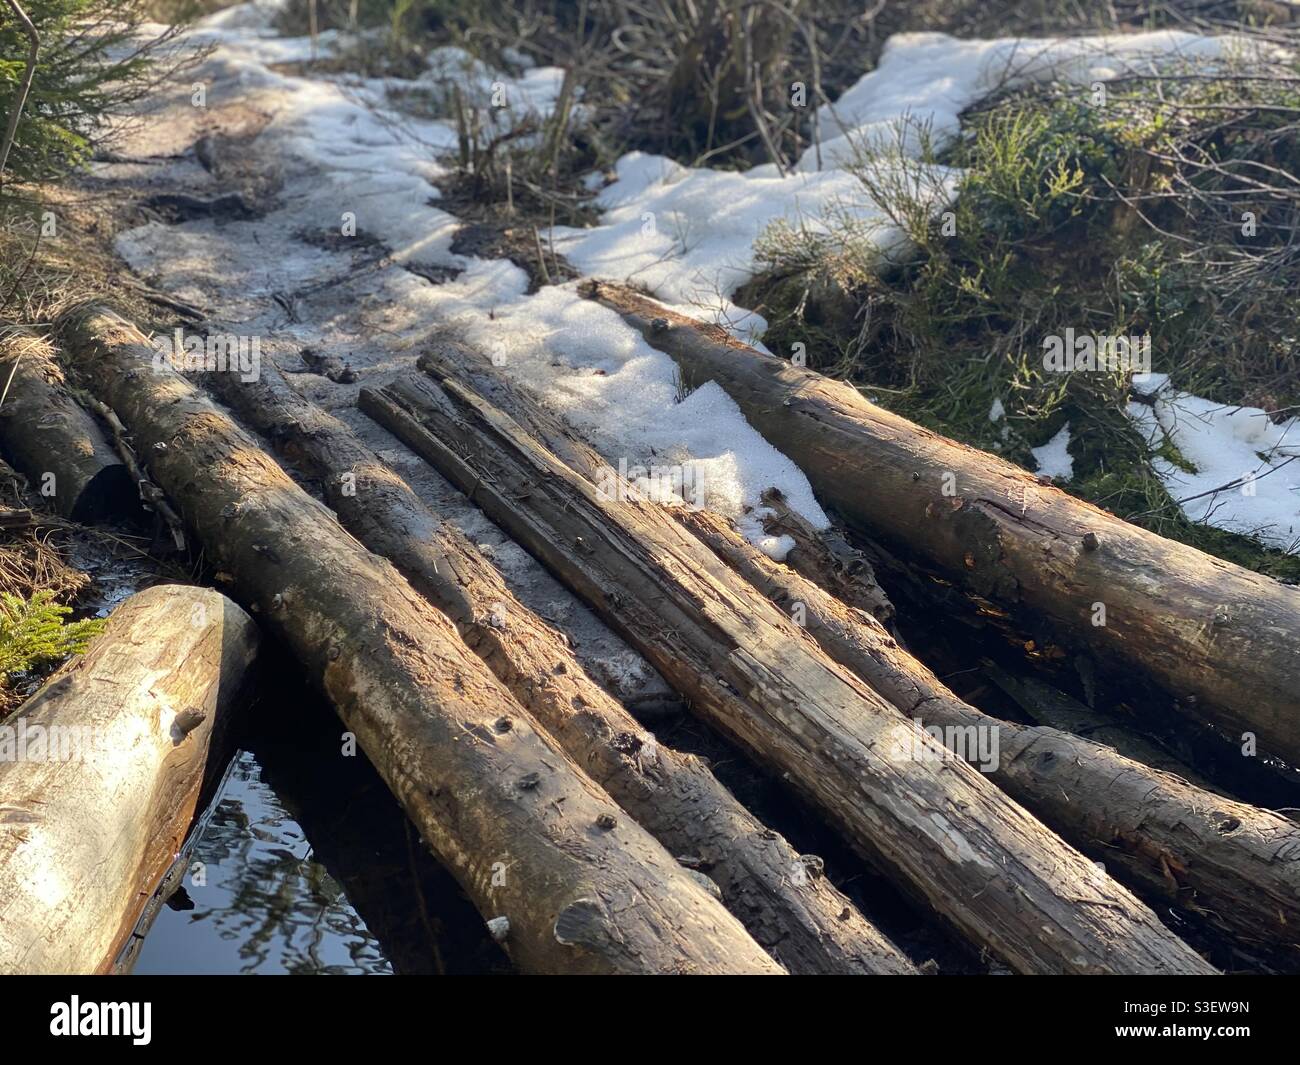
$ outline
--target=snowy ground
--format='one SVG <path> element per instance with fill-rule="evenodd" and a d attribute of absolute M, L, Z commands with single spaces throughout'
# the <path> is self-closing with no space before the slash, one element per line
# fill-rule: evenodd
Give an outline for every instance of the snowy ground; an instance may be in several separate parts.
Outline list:
<path fill-rule="evenodd" d="M 543 613 L 569 615 L 582 610 L 419 461 L 353 408 L 358 388 L 411 368 L 430 329 L 449 326 L 585 430 L 613 464 L 675 466 L 704 491 L 706 504 L 736 519 L 754 540 L 777 557 L 787 545 L 764 538 L 755 516 L 762 491 L 775 486 L 814 523 L 826 520 L 803 473 L 753 431 L 721 388 L 709 384 L 681 398 L 673 364 L 610 311 L 578 296 L 574 283 L 529 292 L 525 272 L 511 262 L 453 253 L 458 220 L 438 206 L 436 182 L 457 139 L 452 124 L 404 115 L 395 102 L 402 89 L 438 89 L 452 77 L 471 100 L 506 102 L 494 117 L 503 127 L 552 108 L 563 78 L 557 68 L 532 68 L 515 77 L 492 71 L 452 48 L 437 51 L 419 81 L 288 75 L 272 68 L 310 57 L 310 41 L 274 37 L 275 0 L 228 9 L 200 23 L 187 40 L 214 48 L 198 69 L 160 97 L 120 147 L 125 156 L 179 155 L 164 165 L 103 164 L 95 177 L 106 183 L 150 184 L 203 196 L 239 189 L 266 211 L 246 221 L 151 222 L 120 234 L 116 246 L 132 268 L 159 287 L 206 307 L 235 333 L 258 336 L 279 367 L 301 373 L 303 349 L 348 361 L 359 380 L 343 386 L 306 372 L 295 379 L 305 395 L 346 419 L 432 502 L 482 542 L 496 544 L 497 560 L 514 580 L 546 590 Z M 786 175 L 767 165 L 742 173 L 686 168 L 666 159 L 633 152 L 618 162 L 615 179 L 598 192 L 601 221 L 589 229 L 556 229 L 555 246 L 583 274 L 644 285 L 682 312 L 713 319 L 751 340 L 765 325 L 731 300 L 756 272 L 753 243 L 767 225 L 781 218 L 815 226 L 823 211 L 852 211 L 872 230 L 883 257 L 907 253 L 901 236 L 840 165 L 866 147 L 907 159 L 913 175 L 924 129 L 934 144 L 959 134 L 959 112 L 1000 86 L 1056 77 L 1087 85 L 1156 60 L 1211 65 L 1239 45 L 1227 39 L 1163 32 L 1119 37 L 1045 41 L 959 41 L 937 34 L 902 35 L 888 42 L 879 66 L 818 115 L 823 136 Z M 1263 469 L 1250 495 L 1202 496 L 1185 504 L 1188 515 L 1288 546 L 1300 524 L 1300 465 L 1286 468 L 1288 432 L 1246 412 L 1232 413 L 1164 388 L 1153 407 L 1134 404 L 1134 417 L 1154 434 L 1166 433 L 1198 473 L 1163 462 L 1157 471 L 1179 500 Z M 1070 473 L 1069 427 L 1035 453 L 1042 471 L 1064 480 Z M 958 173 L 931 166 L 924 173 L 937 209 L 952 195 Z M 329 50 L 338 39 L 324 33 L 319 47 Z M 625 654 L 608 642 L 610 663 Z"/>

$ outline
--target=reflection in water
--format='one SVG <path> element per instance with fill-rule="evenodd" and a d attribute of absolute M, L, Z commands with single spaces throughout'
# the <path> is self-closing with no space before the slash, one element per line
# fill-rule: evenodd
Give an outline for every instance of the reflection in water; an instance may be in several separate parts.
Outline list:
<path fill-rule="evenodd" d="M 510 965 L 453 879 L 435 862 L 365 756 L 341 757 L 339 719 L 313 696 L 280 682 L 253 707 L 241 750 L 195 847 L 192 862 L 202 863 L 200 875 L 190 874 L 147 933 L 133 970 L 137 973 L 292 973 L 341 974 L 508 972 Z M 273 667 L 264 672 L 270 677 L 293 675 Z"/>
<path fill-rule="evenodd" d="M 184 892 L 161 910 L 133 969 L 138 973 L 391 973 L 377 941 L 346 897 L 342 888 L 314 857 L 301 827 L 284 811 L 252 754 L 241 750 L 205 831 L 196 845 Z M 201 863 L 201 870 L 195 873 L 193 862 Z"/>

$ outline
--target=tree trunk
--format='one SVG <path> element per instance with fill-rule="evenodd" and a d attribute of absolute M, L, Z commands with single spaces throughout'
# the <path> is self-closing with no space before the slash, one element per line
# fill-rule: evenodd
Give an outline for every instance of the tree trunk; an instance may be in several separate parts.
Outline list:
<path fill-rule="evenodd" d="M 820 805 L 854 842 L 963 932 L 1022 972 L 1214 972 L 1203 960 L 1163 927 L 1147 908 L 1037 822 L 968 765 L 958 761 L 844 668 L 832 663 L 800 629 L 662 510 L 625 490 L 602 494 L 491 405 L 449 380 L 440 387 L 411 377 L 378 391 L 363 388 L 359 404 L 456 484 L 644 654 L 709 720 L 771 765 Z"/>
<path fill-rule="evenodd" d="M 593 447 L 575 435 L 566 421 L 550 409 L 534 392 L 510 379 L 505 372 L 493 366 L 484 354 L 450 336 L 435 335 L 430 341 L 430 349 L 418 359 L 418 366 L 436 379 L 448 378 L 461 381 L 520 423 L 562 461 L 594 481 L 609 464 Z M 789 509 L 779 492 L 773 488 L 763 495 L 763 503 L 770 512 L 763 525 L 774 536 L 790 534 L 795 543 L 785 560 L 790 567 L 837 596 L 847 604 L 865 610 L 882 622 L 891 622 L 895 612 L 888 596 L 877 580 L 871 560 L 834 529 L 817 531 Z"/>
<path fill-rule="evenodd" d="M 98 424 L 69 394 L 58 366 L 49 356 L 47 346 L 36 337 L 13 335 L 0 348 L 0 444 L 11 463 L 26 475 L 33 492 L 49 499 L 57 513 L 76 522 L 89 523 L 138 511 L 138 494 L 126 466 L 108 443 Z"/>
<path fill-rule="evenodd" d="M 226 722 L 238 704 L 257 646 L 257 628 L 245 613 L 214 590 L 166 584 L 137 593 L 120 605 L 85 654 L 54 675 L 0 730 L 0 973 L 89 973 L 109 970 L 156 886 L 172 864 L 198 810 L 200 793 L 219 779 L 230 751 L 223 742 Z"/>
<path fill-rule="evenodd" d="M 995 718 L 964 702 L 907 652 L 869 614 L 849 608 L 817 586 L 759 552 L 715 515 L 686 513 L 681 520 L 731 566 L 783 610 L 799 610 L 808 631 L 831 658 L 852 670 L 904 714 L 926 728 L 938 726 L 951 749 L 985 770 L 1000 787 L 1076 845 L 1119 870 L 1137 888 L 1196 913 L 1244 943 L 1269 952 L 1300 941 L 1300 825 L 1280 815 L 1229 799 L 1125 756 L 1108 747 L 1052 727 L 1029 727 Z M 990 749 L 976 744 L 980 733 L 997 741 Z"/>
<path fill-rule="evenodd" d="M 216 566 L 228 575 L 238 593 L 290 648 L 335 707 L 346 727 L 341 757 L 354 735 L 434 851 L 456 876 L 518 965 L 526 971 L 592 973 L 781 972 L 735 919 L 565 755 L 462 642 L 449 620 L 416 594 L 390 564 L 372 555 L 343 530 L 328 509 L 302 491 L 251 439 L 175 370 L 151 367 L 151 351 L 143 334 L 114 314 L 93 308 L 68 316 L 63 330 L 94 388 L 125 422 L 158 482 L 178 504 Z"/>
<path fill-rule="evenodd" d="M 456 528 L 430 511 L 407 485 L 341 422 L 298 396 L 271 369 L 260 381 L 245 383 L 232 374 L 208 374 L 205 380 L 225 402 L 321 484 L 326 500 L 348 530 L 373 551 L 390 559 L 417 589 L 456 624 L 464 641 L 567 751 L 633 817 L 675 855 L 687 856 L 717 884 L 725 903 L 761 945 L 794 974 L 915 973 L 913 965 L 827 879 L 806 877 L 800 855 L 780 836 L 759 822 L 717 781 L 704 762 L 658 744 L 618 702 L 590 678 L 570 649 L 567 638 L 516 599 L 498 572 Z"/>
<path fill-rule="evenodd" d="M 691 386 L 714 380 L 734 399 L 754 427 L 805 471 L 820 498 L 853 525 L 925 557 L 966 589 L 1009 606 L 1027 606 L 1052 623 L 1064 642 L 1093 649 L 1146 676 L 1177 698 L 1180 708 L 1211 720 L 1232 734 L 1257 733 L 1260 747 L 1300 766 L 1300 590 L 1155 535 L 1052 487 L 1005 461 L 925 430 L 868 402 L 852 387 L 735 342 L 718 328 L 701 325 L 623 287 L 595 283 L 588 290 L 679 363 Z"/>
<path fill-rule="evenodd" d="M 953 732 L 944 735 L 963 741 L 979 733 L 997 735 L 1004 755 L 992 778 L 1016 799 L 1077 845 L 1121 869 L 1132 885 L 1190 910 L 1243 943 L 1269 953 L 1300 939 L 1300 826 L 1277 814 L 1221 796 L 1184 767 L 1151 761 L 1156 747 L 1129 736 L 1118 754 L 1109 745 L 1079 738 L 1058 721 L 1040 722 L 1054 727 L 1032 729 L 991 717 L 959 699 L 881 625 L 893 611 L 876 581 L 871 563 L 834 528 L 818 530 L 791 509 L 776 492 L 768 492 L 762 501 L 772 513 L 763 526 L 770 535 L 789 535 L 795 542 L 781 565 L 753 547 L 718 515 L 682 509 L 673 513 L 732 568 L 789 615 L 798 611 L 806 628 L 830 657 L 851 669 L 904 714 Z M 437 379 L 451 377 L 491 391 L 492 399 L 579 472 L 594 482 L 607 462 L 534 397 L 476 358 L 434 352 L 421 356 L 420 367 Z"/>

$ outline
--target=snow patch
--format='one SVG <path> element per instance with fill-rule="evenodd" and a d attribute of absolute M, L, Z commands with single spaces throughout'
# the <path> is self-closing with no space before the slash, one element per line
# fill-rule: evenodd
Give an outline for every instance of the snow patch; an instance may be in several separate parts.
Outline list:
<path fill-rule="evenodd" d="M 952 200 L 960 171 L 919 163 L 927 143 L 939 150 L 960 132 L 959 113 L 995 90 L 1057 79 L 1080 85 L 1185 59 L 1209 64 L 1243 45 L 1233 38 L 1163 31 L 1110 37 L 968 41 L 933 33 L 897 34 L 887 43 L 878 66 L 845 92 L 835 104 L 818 109 L 823 143 L 807 148 L 791 173 L 782 176 L 773 163 L 738 172 L 686 167 L 666 158 L 633 151 L 617 162 L 617 178 L 597 199 L 606 212 L 596 227 L 556 230 L 557 247 L 582 271 L 598 278 L 642 284 L 675 310 L 721 324 L 748 342 L 767 328 L 763 318 L 730 302 L 737 289 L 757 274 L 753 243 L 768 226 L 781 219 L 823 232 L 828 213 L 858 220 L 885 262 L 910 252 L 903 234 L 844 167 L 865 150 L 874 153 L 882 175 L 922 184 L 936 213 Z"/>
<path fill-rule="evenodd" d="M 1158 454 L 1152 458 L 1153 469 L 1189 520 L 1254 537 L 1267 546 L 1293 552 L 1300 550 L 1300 420 L 1293 419 L 1277 424 L 1260 408 L 1221 404 L 1171 388 L 1165 375 L 1153 375 L 1147 402 L 1130 401 L 1127 412 L 1153 449 L 1170 446 L 1191 469 Z"/>
<path fill-rule="evenodd" d="M 1045 445 L 1030 449 L 1037 463 L 1037 472 L 1041 475 L 1049 477 L 1056 481 L 1067 481 L 1073 477 L 1073 460 L 1068 450 L 1070 439 L 1069 426 L 1067 422 Z"/>

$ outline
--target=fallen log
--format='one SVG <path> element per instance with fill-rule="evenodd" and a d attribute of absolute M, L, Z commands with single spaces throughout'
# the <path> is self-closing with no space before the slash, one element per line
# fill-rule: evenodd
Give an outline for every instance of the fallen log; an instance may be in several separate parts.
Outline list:
<path fill-rule="evenodd" d="M 1242 803 L 1123 755 L 1110 747 L 1049 726 L 1026 726 L 992 717 L 963 701 L 896 641 L 869 613 L 849 608 L 820 588 L 755 549 L 716 515 L 684 512 L 680 519 L 726 562 L 784 611 L 798 611 L 808 632 L 831 658 L 852 670 L 904 714 L 925 728 L 936 728 L 951 750 L 980 768 L 1006 792 L 1074 844 L 1114 868 L 1135 888 L 1200 915 L 1207 923 L 1256 948 L 1272 950 L 1300 942 L 1300 825 L 1278 814 Z"/>
<path fill-rule="evenodd" d="M 741 344 L 716 327 L 704 326 L 622 286 L 592 282 L 588 294 L 614 310 L 680 364 L 689 386 L 714 380 L 735 400 L 754 428 L 804 470 L 820 499 L 857 527 L 925 557 L 966 589 L 1009 606 L 1025 605 L 1055 626 L 1062 641 L 1104 652 L 1107 657 L 1152 679 L 1187 711 L 1213 721 L 1232 734 L 1256 733 L 1260 749 L 1300 765 L 1300 591 L 1154 534 L 1067 494 L 1003 460 L 942 437 L 868 402 L 855 388 Z"/>
<path fill-rule="evenodd" d="M 877 579 L 874 565 L 863 551 L 851 544 L 836 526 L 819 530 L 790 507 L 778 490 L 770 489 L 763 493 L 762 501 L 769 514 L 762 522 L 765 531 L 771 535 L 788 537 L 794 542 L 784 560 L 787 567 L 833 595 L 847 606 L 863 610 L 882 623 L 890 623 L 895 613 L 893 605 Z"/>
<path fill-rule="evenodd" d="M 776 769 L 821 807 L 858 847 L 970 938 L 1024 973 L 1180 972 L 1211 973 L 1213 969 L 1159 923 L 1148 908 L 1031 817 L 967 764 L 943 757 L 943 748 L 851 673 L 828 659 L 812 639 L 659 507 L 647 504 L 632 491 L 602 494 L 501 412 L 454 382 L 411 377 L 360 394 L 359 405 L 440 470 L 653 663 L 708 720 Z"/>
<path fill-rule="evenodd" d="M 436 379 L 447 378 L 463 382 L 524 426 L 562 461 L 594 480 L 608 464 L 593 448 L 572 433 L 567 423 L 525 387 L 511 380 L 482 353 L 450 336 L 434 335 L 429 350 L 418 359 L 418 366 Z M 872 562 L 834 529 L 818 531 L 788 507 L 774 488 L 763 495 L 764 508 L 769 512 L 763 526 L 774 536 L 790 535 L 796 543 L 784 560 L 791 568 L 829 590 L 850 605 L 864 609 L 886 624 L 894 617 L 894 607 L 876 578 Z"/>
<path fill-rule="evenodd" d="M 987 660 L 980 671 L 1034 723 L 1079 736 L 1105 747 L 1112 748 L 1131 760 L 1172 775 L 1205 790 L 1231 796 L 1230 789 L 1217 788 L 1210 780 L 1149 737 L 1119 720 L 1118 716 L 1100 713 L 1034 677 L 1013 675 Z M 1300 935 L 1300 927 L 1293 934 Z"/>
<path fill-rule="evenodd" d="M 622 705 L 589 677 L 563 635 L 515 598 L 494 566 L 453 526 L 429 510 L 406 483 L 342 422 L 300 397 L 272 369 L 249 383 L 232 374 L 207 374 L 204 379 L 217 396 L 321 485 L 325 500 L 348 530 L 372 551 L 391 560 L 418 591 L 454 621 L 464 641 L 562 746 L 629 814 L 675 855 L 686 856 L 716 884 L 724 902 L 765 949 L 794 974 L 916 973 L 914 965 L 825 878 L 805 875 L 809 863 L 782 837 L 754 818 L 698 759 L 656 743 Z"/>
<path fill-rule="evenodd" d="M 123 516 L 138 510 L 138 494 L 126 466 L 112 448 L 95 420 L 71 396 L 49 345 L 39 337 L 17 332 L 0 343 L 0 446 L 11 463 L 25 474 L 34 493 L 48 499 L 58 515 L 83 524 Z"/>
<path fill-rule="evenodd" d="M 1083 740 L 1055 720 L 1036 730 L 993 717 L 962 701 L 881 624 L 893 611 L 883 612 L 871 564 L 833 528 L 819 531 L 769 491 L 762 500 L 772 514 L 763 526 L 769 534 L 790 536 L 794 543 L 782 565 L 751 545 L 717 514 L 680 507 L 670 512 L 729 566 L 805 628 L 831 658 L 852 670 L 905 715 L 960 742 L 958 752 L 978 766 L 985 752 L 974 739 L 996 736 L 1001 758 L 989 774 L 1002 788 L 1073 843 L 1119 870 L 1132 886 L 1185 908 L 1243 943 L 1269 951 L 1300 940 L 1300 826 L 1277 814 L 1223 796 L 1161 757 L 1154 744 L 1124 736 L 1124 746 Z M 419 364 L 432 378 L 480 381 L 549 448 L 563 452 L 566 463 L 594 483 L 607 475 L 608 462 L 528 393 L 488 370 L 466 373 L 467 360 L 453 361 L 431 352 Z M 1004 676 L 1001 682 L 1022 692 L 1026 686 Z"/>
<path fill-rule="evenodd" d="M 57 673 L 0 730 L 0 973 L 79 973 L 108 972 L 161 878 L 171 866 L 199 808 L 200 795 L 221 776 L 230 752 L 223 740 L 227 721 L 238 705 L 257 646 L 257 627 L 241 609 L 214 590 L 165 584 L 139 592 L 120 605 L 85 654 Z"/>
<path fill-rule="evenodd" d="M 414 592 L 389 563 L 369 553 L 344 530 L 326 507 L 303 492 L 254 440 L 174 369 L 153 365 L 147 337 L 115 314 L 92 306 L 67 315 L 61 328 L 84 376 L 133 434 L 139 452 L 149 454 L 151 473 L 177 504 L 220 572 L 228 574 L 236 592 L 296 656 L 346 724 L 344 750 L 353 735 L 438 856 L 462 884 L 516 963 L 525 971 L 593 973 L 726 972 L 776 973 L 782 971 L 727 911 L 563 753 L 460 639 L 450 621 Z"/>

